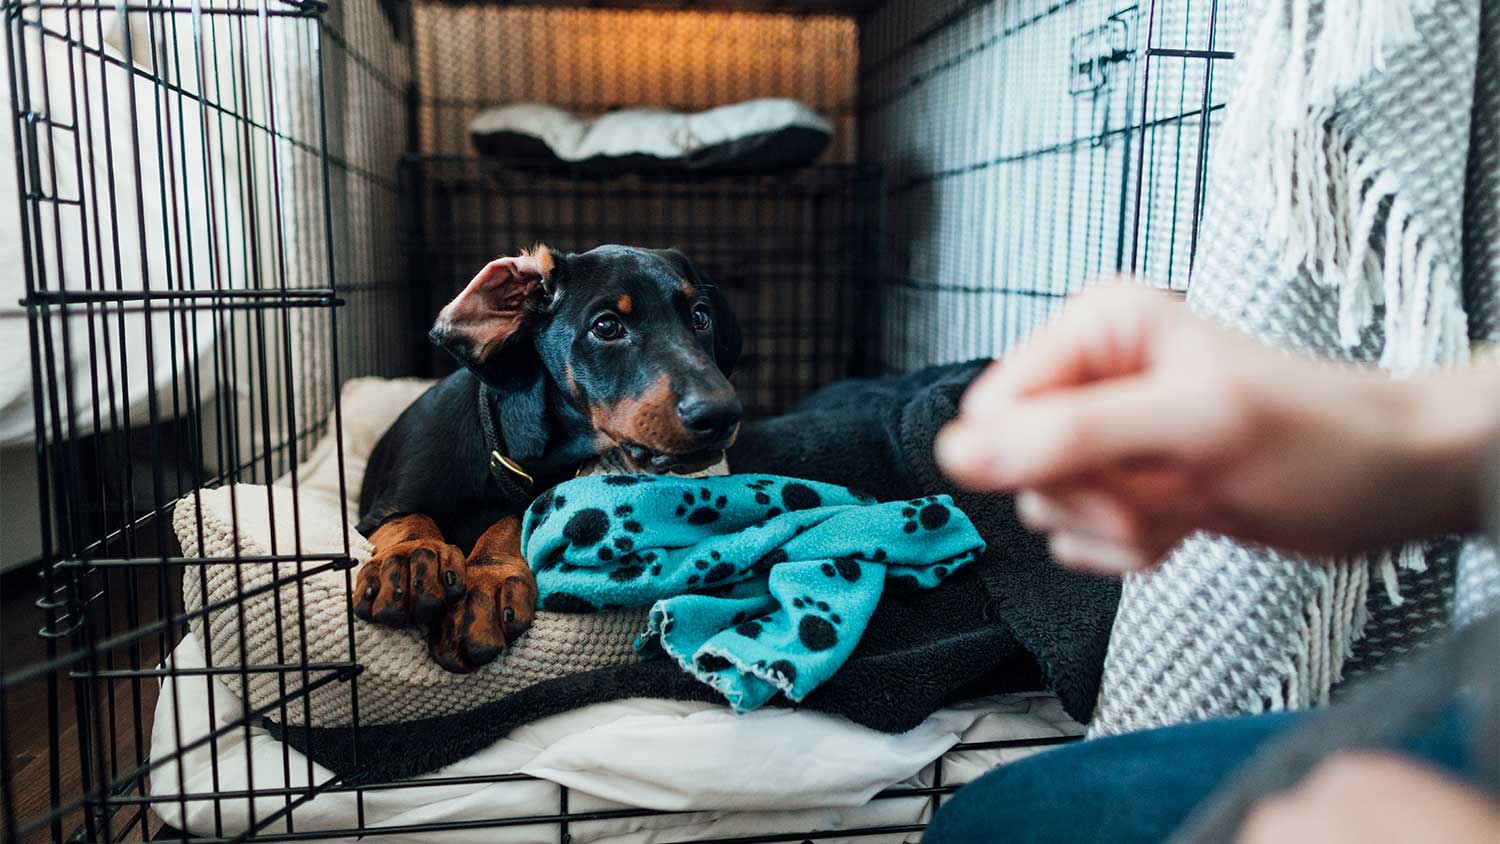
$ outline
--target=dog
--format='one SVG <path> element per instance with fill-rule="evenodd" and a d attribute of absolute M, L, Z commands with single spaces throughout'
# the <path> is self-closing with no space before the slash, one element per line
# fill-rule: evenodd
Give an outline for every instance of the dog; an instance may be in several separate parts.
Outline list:
<path fill-rule="evenodd" d="M 741 355 L 741 329 L 720 290 L 680 251 L 609 245 L 571 255 L 542 246 L 488 263 L 440 313 L 429 337 L 463 366 L 428 390 L 400 415 L 373 450 L 361 488 L 359 530 L 376 549 L 357 574 L 354 612 L 363 619 L 391 626 L 426 628 L 431 658 L 450 672 L 469 673 L 487 664 L 526 633 L 534 619 L 537 593 L 534 575 L 520 553 L 520 517 L 534 496 L 577 474 L 582 464 L 618 448 L 630 467 L 643 473 L 694 472 L 718 462 L 739 431 L 743 407 L 728 379 Z"/>

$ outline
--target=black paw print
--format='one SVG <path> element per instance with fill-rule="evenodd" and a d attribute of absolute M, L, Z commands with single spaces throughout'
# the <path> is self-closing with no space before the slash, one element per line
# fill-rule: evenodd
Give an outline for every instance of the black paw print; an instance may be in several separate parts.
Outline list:
<path fill-rule="evenodd" d="M 764 660 L 760 660 L 755 663 L 756 667 L 779 678 L 785 684 L 790 685 L 796 681 L 797 671 L 794 665 L 786 660 L 778 660 L 767 665 Z"/>
<path fill-rule="evenodd" d="M 698 655 L 695 660 L 695 665 L 699 671 L 706 673 L 716 673 L 725 669 L 732 667 L 733 663 L 726 658 L 716 654 L 704 653 Z"/>
<path fill-rule="evenodd" d="M 948 522 L 951 514 L 947 506 L 941 503 L 934 497 L 911 499 L 900 513 L 907 519 L 902 528 L 907 533 L 916 533 L 919 527 L 930 531 L 938 529 Z"/>
<path fill-rule="evenodd" d="M 697 498 L 690 492 L 683 492 L 683 503 L 676 508 L 677 517 L 685 517 L 687 522 L 696 525 L 706 525 L 718 520 L 727 503 L 727 497 L 723 495 L 714 498 L 710 489 L 700 488 Z"/>
<path fill-rule="evenodd" d="M 722 560 L 722 554 L 718 551 L 712 551 L 707 559 L 699 559 L 694 561 L 694 566 L 701 574 L 701 582 L 705 584 L 713 584 L 724 580 L 735 573 L 735 566 Z M 689 576 L 689 584 L 696 585 L 700 578 L 699 574 Z"/>
<path fill-rule="evenodd" d="M 800 483 L 789 483 L 781 489 L 781 500 L 787 511 L 793 511 L 811 509 L 820 506 L 822 503 L 820 495 L 810 487 Z"/>
<path fill-rule="evenodd" d="M 828 603 L 821 601 L 816 601 L 807 595 L 793 599 L 793 606 L 805 612 L 798 623 L 798 633 L 800 641 L 810 651 L 821 651 L 831 649 L 839 643 L 838 631 L 835 625 L 842 625 L 842 619 L 838 613 L 831 612 Z"/>
<path fill-rule="evenodd" d="M 573 514 L 563 528 L 563 534 L 573 549 L 585 549 L 598 545 L 596 553 L 599 560 L 607 562 L 612 561 L 619 557 L 623 562 L 635 549 L 637 538 L 629 535 L 643 533 L 644 527 L 640 522 L 632 519 L 633 509 L 630 505 L 619 505 L 614 510 L 614 516 L 621 520 L 619 526 L 625 533 L 606 539 L 612 528 L 611 518 L 601 508 L 584 508 Z M 628 580 L 640 575 L 638 570 L 634 575 L 624 576 L 628 569 L 623 569 L 610 575 L 617 580 Z M 563 496 L 556 496 L 551 504 L 556 507 L 562 507 Z"/>
<path fill-rule="evenodd" d="M 861 577 L 861 568 L 854 557 L 841 557 L 825 563 L 821 567 L 823 574 L 829 578 L 840 577 L 850 583 L 856 583 Z"/>
<path fill-rule="evenodd" d="M 746 484 L 747 488 L 753 491 L 756 503 L 763 505 L 767 505 L 771 503 L 771 498 L 767 491 L 773 485 L 770 480 L 763 478 Z"/>
<path fill-rule="evenodd" d="M 572 515 L 563 528 L 563 535 L 574 548 L 585 548 L 598 544 L 609 531 L 610 525 L 608 516 L 602 509 L 590 507 L 581 509 Z"/>
<path fill-rule="evenodd" d="M 739 623 L 734 627 L 734 631 L 739 635 L 752 639 L 756 639 L 762 634 L 765 625 L 772 621 L 772 615 L 764 615 L 759 618 Z"/>
<path fill-rule="evenodd" d="M 756 561 L 751 568 L 751 572 L 757 576 L 766 576 L 775 565 L 788 561 L 789 557 L 785 550 L 779 547 L 771 550 Z"/>
<path fill-rule="evenodd" d="M 555 490 L 549 489 L 536 498 L 528 509 L 531 519 L 531 529 L 535 530 L 545 519 L 550 509 L 560 510 L 567 505 L 565 496 L 555 495 Z"/>

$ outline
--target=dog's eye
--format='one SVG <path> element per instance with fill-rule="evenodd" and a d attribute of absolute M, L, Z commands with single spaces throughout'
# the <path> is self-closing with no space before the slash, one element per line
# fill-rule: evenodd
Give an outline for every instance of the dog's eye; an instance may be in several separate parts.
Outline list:
<path fill-rule="evenodd" d="M 624 328 L 621 322 L 616 316 L 607 314 L 596 318 L 591 327 L 591 331 L 598 339 L 606 341 L 616 340 L 623 336 Z"/>
<path fill-rule="evenodd" d="M 692 324 L 695 330 L 700 331 L 704 331 L 708 330 L 711 324 L 711 315 L 707 306 L 699 303 L 691 312 Z"/>

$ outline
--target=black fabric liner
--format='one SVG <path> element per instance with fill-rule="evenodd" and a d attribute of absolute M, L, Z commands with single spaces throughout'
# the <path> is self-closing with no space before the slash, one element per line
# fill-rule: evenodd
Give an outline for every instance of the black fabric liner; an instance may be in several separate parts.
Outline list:
<path fill-rule="evenodd" d="M 661 178 L 686 175 L 698 177 L 770 174 L 795 170 L 812 164 L 831 143 L 831 135 L 818 129 L 804 126 L 791 126 L 731 139 L 722 143 L 703 146 L 680 158 L 665 158 L 642 153 L 623 156 L 597 156 L 577 161 L 566 161 L 558 157 L 542 139 L 529 133 L 506 130 L 472 134 L 473 145 L 481 155 L 498 160 L 513 169 L 574 176 L 602 177 L 630 173 Z"/>
<path fill-rule="evenodd" d="M 930 447 L 937 430 L 955 414 L 958 397 L 984 362 L 933 367 L 905 376 L 842 382 L 818 392 L 785 416 L 745 426 L 728 459 L 736 472 L 774 473 L 846 485 L 891 501 L 947 492 L 971 519 L 989 546 L 979 562 L 933 589 L 889 595 L 881 603 L 850 661 L 799 705 L 889 733 L 909 731 L 938 709 L 957 700 L 998 692 L 1051 689 L 1073 718 L 1086 723 L 1092 712 L 1120 588 L 1118 581 L 1077 574 L 1057 566 L 1047 554 L 1045 538 L 1027 531 L 1015 517 L 1012 497 L 959 491 L 938 472 Z M 634 697 L 723 702 L 715 692 L 665 659 L 594 670 L 545 682 L 463 713 L 396 724 L 360 726 L 357 760 L 352 728 L 270 727 L 274 735 L 355 783 L 419 776 L 473 754 L 526 723 L 586 705 Z M 771 705 L 790 705 L 778 696 Z"/>

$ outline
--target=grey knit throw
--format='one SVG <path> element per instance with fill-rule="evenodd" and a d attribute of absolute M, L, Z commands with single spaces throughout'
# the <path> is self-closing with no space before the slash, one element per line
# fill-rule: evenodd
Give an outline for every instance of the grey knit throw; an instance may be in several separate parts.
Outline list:
<path fill-rule="evenodd" d="M 1237 59 L 1226 124 L 1217 141 L 1201 238 L 1188 298 L 1191 307 L 1280 347 L 1342 361 L 1376 364 L 1398 375 L 1467 362 L 1474 345 L 1500 337 L 1500 147 L 1496 134 L 1500 98 L 1494 54 L 1499 3 L 1477 0 L 1262 0 L 1257 30 Z M 1153 575 L 1133 577 L 1124 586 L 1091 735 L 1111 734 L 1215 716 L 1323 704 L 1342 678 L 1394 662 L 1449 626 L 1454 607 L 1494 606 L 1499 584 L 1493 552 L 1453 537 L 1362 558 L 1322 563 L 1201 534 L 1188 538 Z"/>

